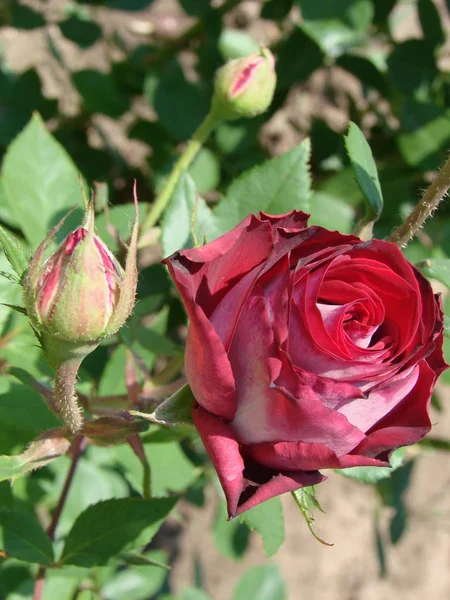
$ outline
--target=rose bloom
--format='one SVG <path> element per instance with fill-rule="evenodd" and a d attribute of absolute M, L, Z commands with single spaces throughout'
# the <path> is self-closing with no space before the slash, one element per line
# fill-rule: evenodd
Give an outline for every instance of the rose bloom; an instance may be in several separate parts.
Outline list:
<path fill-rule="evenodd" d="M 192 418 L 216 469 L 227 500 L 230 518 L 278 494 L 319 483 L 325 478 L 318 469 L 388 465 L 392 450 L 417 442 L 430 430 L 429 403 L 436 378 L 447 366 L 443 358 L 443 317 L 439 297 L 433 294 L 430 284 L 404 257 L 396 245 L 375 239 L 363 243 L 358 237 L 307 225 L 308 215 L 295 211 L 281 216 L 251 215 L 234 229 L 205 246 L 175 253 L 165 261 L 184 301 L 190 321 L 186 350 L 186 374 L 196 400 Z"/>

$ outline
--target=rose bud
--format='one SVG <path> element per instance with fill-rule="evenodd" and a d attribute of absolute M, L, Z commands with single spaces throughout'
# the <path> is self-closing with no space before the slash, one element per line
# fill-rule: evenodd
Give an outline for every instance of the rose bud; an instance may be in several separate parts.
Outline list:
<path fill-rule="evenodd" d="M 94 232 L 94 218 L 93 207 L 89 206 L 84 225 L 68 235 L 59 247 L 46 261 L 42 262 L 43 249 L 41 245 L 31 262 L 24 285 L 27 310 L 37 331 L 68 342 L 98 342 L 103 338 L 116 332 L 127 318 L 133 305 L 136 283 L 135 258 L 131 270 L 124 271 L 108 248 Z"/>
<path fill-rule="evenodd" d="M 44 264 L 34 294 L 35 308 L 42 328 L 53 335 L 72 341 L 94 341 L 108 334 L 108 327 L 120 297 L 120 289 L 123 284 L 124 273 L 122 268 L 104 243 L 90 230 L 82 227 L 68 235 L 66 239 Z"/>
<path fill-rule="evenodd" d="M 217 71 L 212 106 L 213 113 L 218 119 L 231 120 L 243 117 L 253 117 L 261 114 L 266 111 L 272 100 L 276 83 L 276 77 L 274 65 L 274 57 L 267 48 L 262 47 L 259 52 L 246 57 L 231 60 Z"/>
<path fill-rule="evenodd" d="M 396 244 L 374 239 L 363 243 L 358 237 L 307 225 L 308 215 L 296 211 L 280 216 L 261 215 L 248 217 L 232 231 L 202 247 L 177 252 L 165 261 L 184 301 L 190 321 L 186 352 L 186 375 L 196 400 L 193 410 L 193 421 L 215 466 L 227 500 L 230 518 L 276 495 L 323 481 L 320 469 L 389 465 L 389 457 L 394 449 L 416 443 L 430 430 L 429 403 L 436 379 L 447 366 L 443 357 L 443 319 L 440 297 L 434 295 L 428 281 L 404 257 Z"/>
<path fill-rule="evenodd" d="M 52 255 L 44 262 L 44 253 L 52 242 L 64 219 L 53 229 L 39 247 L 31 260 L 23 282 L 25 304 L 28 317 L 48 360 L 56 372 L 54 389 L 55 405 L 60 415 L 73 432 L 80 430 L 82 422 L 75 396 L 74 388 L 77 372 L 83 358 L 95 349 L 103 338 L 113 334 L 122 326 L 129 315 L 134 304 L 137 277 L 136 268 L 136 251 L 138 227 L 137 220 L 137 201 L 135 196 L 136 218 L 124 270 L 118 263 L 108 248 L 94 232 L 94 210 L 92 202 L 88 204 L 83 225 L 69 235 Z"/>

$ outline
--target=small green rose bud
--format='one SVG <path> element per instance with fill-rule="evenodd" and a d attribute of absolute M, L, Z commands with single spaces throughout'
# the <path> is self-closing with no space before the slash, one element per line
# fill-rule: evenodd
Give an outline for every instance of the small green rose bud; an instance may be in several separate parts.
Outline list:
<path fill-rule="evenodd" d="M 217 119 L 230 120 L 246 117 L 253 117 L 261 114 L 266 111 L 272 100 L 276 83 L 275 62 L 272 53 L 266 48 L 262 47 L 259 52 L 246 57 L 231 60 L 217 71 L 215 82 L 215 91 L 212 105 L 213 113 Z"/>

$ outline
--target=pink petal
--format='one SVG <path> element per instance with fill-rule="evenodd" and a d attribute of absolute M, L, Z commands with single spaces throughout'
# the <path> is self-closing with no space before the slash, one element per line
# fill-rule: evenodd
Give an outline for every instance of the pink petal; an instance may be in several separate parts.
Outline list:
<path fill-rule="evenodd" d="M 339 454 L 345 454 L 354 448 L 364 437 L 363 433 L 349 423 L 346 417 L 324 406 L 321 400 L 307 384 L 301 380 L 282 352 L 278 353 L 269 321 L 264 298 L 253 295 L 242 313 L 229 354 L 236 382 L 238 406 L 234 419 L 230 426 L 238 440 L 244 444 L 253 444 L 263 442 L 289 441 L 322 442 L 334 449 Z"/>
<path fill-rule="evenodd" d="M 383 453 L 387 453 L 400 446 L 412 445 L 424 437 L 431 430 L 431 424 L 429 416 L 429 404 L 436 377 L 434 373 L 425 360 L 421 360 L 418 364 L 420 370 L 418 379 L 415 386 L 405 398 L 387 415 L 370 430 L 360 445 L 354 450 L 353 454 L 361 454 L 371 457 L 380 457 Z"/>
<path fill-rule="evenodd" d="M 419 376 L 419 367 L 416 365 L 391 377 L 384 382 L 371 389 L 367 398 L 355 400 L 347 403 L 339 409 L 340 413 L 345 415 L 350 422 L 364 432 L 370 429 L 384 417 L 390 413 L 409 393 L 416 383 Z"/>

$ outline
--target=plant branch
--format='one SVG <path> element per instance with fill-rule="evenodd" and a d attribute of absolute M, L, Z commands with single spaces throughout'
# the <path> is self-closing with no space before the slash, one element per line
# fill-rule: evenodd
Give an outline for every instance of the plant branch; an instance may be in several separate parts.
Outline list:
<path fill-rule="evenodd" d="M 191 41 L 201 36 L 204 32 L 209 19 L 213 15 L 220 17 L 241 3 L 244 0 L 226 0 L 222 5 L 215 9 L 212 9 L 209 14 L 195 21 L 192 26 L 187 29 L 181 36 L 171 41 L 166 44 L 154 54 L 148 58 L 148 63 L 151 67 L 169 59 L 174 55 L 189 45 Z"/>
<path fill-rule="evenodd" d="M 403 224 L 393 230 L 388 240 L 396 244 L 400 247 L 405 247 L 424 224 L 427 218 L 431 216 L 445 196 L 450 186 L 450 156 L 440 170 L 424 194 L 422 198 L 406 219 Z"/>
<path fill-rule="evenodd" d="M 144 447 L 141 438 L 135 434 L 130 436 L 127 441 L 134 452 L 139 459 L 142 465 L 143 469 L 143 494 L 145 498 L 150 500 L 152 498 L 151 487 L 151 470 L 150 465 L 146 456 Z"/>
<path fill-rule="evenodd" d="M 143 235 L 156 224 L 162 214 L 167 206 L 183 171 L 187 170 L 204 143 L 218 123 L 216 118 L 211 110 L 188 142 L 184 150 L 178 159 L 173 168 L 161 192 L 156 198 L 144 220 L 141 227 L 141 235 Z"/>
<path fill-rule="evenodd" d="M 57 505 L 54 512 L 49 526 L 47 530 L 47 534 L 52 542 L 54 541 L 56 529 L 66 501 L 75 473 L 79 460 L 86 444 L 86 439 L 81 436 L 74 438 L 72 449 L 72 461 Z M 41 566 L 36 577 L 33 596 L 33 600 L 41 600 L 44 589 L 46 568 Z"/>

